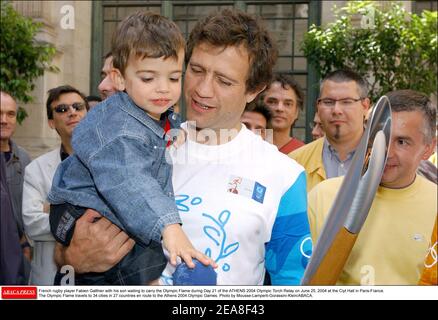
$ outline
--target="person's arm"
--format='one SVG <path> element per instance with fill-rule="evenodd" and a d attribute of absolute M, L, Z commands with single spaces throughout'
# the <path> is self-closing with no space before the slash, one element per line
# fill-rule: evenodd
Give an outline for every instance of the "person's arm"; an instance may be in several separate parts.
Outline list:
<path fill-rule="evenodd" d="M 37 163 L 32 163 L 26 167 L 25 171 L 23 188 L 22 209 L 23 221 L 25 228 L 25 232 L 30 239 L 36 241 L 53 241 L 53 237 L 50 230 L 49 219 L 49 214 L 44 209 L 46 201 L 47 191 L 45 185 L 44 176 Z"/>
<path fill-rule="evenodd" d="M 177 266 L 177 257 L 179 256 L 190 268 L 194 268 L 195 265 L 191 258 L 195 258 L 205 265 L 211 265 L 214 269 L 218 265 L 210 258 L 195 249 L 192 244 L 183 231 L 181 226 L 178 224 L 173 224 L 165 227 L 163 231 L 163 245 L 169 253 L 169 261 L 173 266 Z"/>
<path fill-rule="evenodd" d="M 80 147 L 75 154 L 85 163 L 93 177 L 96 188 L 120 221 L 129 235 L 137 242 L 142 245 L 149 245 L 150 241 L 161 242 L 162 232 L 165 226 L 172 224 L 181 224 L 181 220 L 173 197 L 165 194 L 160 184 L 151 174 L 155 163 L 155 152 L 162 152 L 138 137 L 126 136 L 121 136 L 108 143 L 88 158 L 82 158 Z"/>
<path fill-rule="evenodd" d="M 55 261 L 59 268 L 65 265 L 69 265 L 73 267 L 76 273 L 97 272 L 105 272 L 118 263 L 133 247 L 135 243 L 128 235 L 94 210 L 88 209 L 82 217 L 77 220 L 72 239 L 68 247 L 64 247 L 57 242 L 55 249 Z M 96 218 L 100 218 L 98 221 L 94 222 Z"/>
<path fill-rule="evenodd" d="M 303 171 L 295 182 L 286 192 L 281 199 L 276 218 L 273 228 L 270 241 L 266 245 L 266 249 L 265 264 L 273 285 L 299 285 L 312 250 L 312 245 L 307 214 L 307 204 L 306 181 L 305 173 Z"/>
<path fill-rule="evenodd" d="M 160 243 L 162 238 L 164 247 L 169 252 L 171 264 L 176 265 L 176 256 L 181 257 L 189 267 L 195 267 L 192 258 L 196 258 L 205 265 L 217 266 L 211 259 L 195 249 L 181 228 L 181 221 L 174 197 L 165 193 L 157 180 L 152 175 L 155 157 L 154 152 L 162 152 L 145 143 L 144 139 L 128 136 L 122 136 L 109 143 L 93 155 L 88 162 L 88 166 L 93 177 L 96 188 L 116 214 L 117 217 L 134 240 L 141 244 L 147 245 L 152 241 Z M 171 171 L 168 178 L 171 182 Z"/>

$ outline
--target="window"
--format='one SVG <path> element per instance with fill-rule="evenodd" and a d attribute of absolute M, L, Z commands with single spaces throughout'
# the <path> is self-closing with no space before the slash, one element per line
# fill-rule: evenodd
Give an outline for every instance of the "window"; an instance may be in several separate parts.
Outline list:
<path fill-rule="evenodd" d="M 412 12 L 417 14 L 421 14 L 421 12 L 425 10 L 432 11 L 437 11 L 437 8 L 438 6 L 436 1 L 420 0 L 416 1 L 413 1 L 412 6 Z"/>
<path fill-rule="evenodd" d="M 93 42 L 92 49 L 93 61 L 91 73 L 92 82 L 90 91 L 96 93 L 102 61 L 102 56 L 110 50 L 112 34 L 120 21 L 129 14 L 138 10 L 148 10 L 166 15 L 176 22 L 186 38 L 197 21 L 213 11 L 225 8 L 238 8 L 251 14 L 259 15 L 263 19 L 277 41 L 280 55 L 275 70 L 291 74 L 301 86 L 305 94 L 304 109 L 295 125 L 293 135 L 302 140 L 306 138 L 306 122 L 306 112 L 311 113 L 309 117 L 313 114 L 313 105 L 306 100 L 309 95 L 311 102 L 317 97 L 307 90 L 309 79 L 316 81 L 315 76 L 308 68 L 307 61 L 300 48 L 301 41 L 310 24 L 314 23 L 318 24 L 320 12 L 320 4 L 316 1 L 262 1 L 258 0 L 248 1 L 167 1 L 127 1 L 105 0 L 93 3 Z M 310 137 L 310 128 L 307 128 L 307 136 Z M 184 111 L 184 104 L 181 109 Z"/>
<path fill-rule="evenodd" d="M 161 1 L 103 1 L 103 41 L 102 45 L 104 55 L 111 50 L 111 40 L 113 32 L 115 31 L 118 24 L 121 21 L 127 16 L 137 11 L 142 10 L 147 10 L 155 13 L 160 14 L 161 10 Z"/>

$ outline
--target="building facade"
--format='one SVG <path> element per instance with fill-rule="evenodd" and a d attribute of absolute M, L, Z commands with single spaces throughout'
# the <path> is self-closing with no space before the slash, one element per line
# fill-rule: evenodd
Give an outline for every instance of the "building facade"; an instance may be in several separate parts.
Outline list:
<path fill-rule="evenodd" d="M 300 113 L 300 117 L 295 125 L 294 135 L 303 140 L 310 140 L 310 124 L 313 117 L 314 105 L 318 92 L 318 78 L 314 71 L 309 67 L 300 47 L 304 34 L 312 24 L 321 25 L 333 21 L 334 17 L 332 11 L 333 6 L 342 7 L 348 1 L 311 1 L 297 0 L 293 1 L 259 0 L 248 1 L 232 0 L 213 1 L 209 0 L 184 1 L 170 0 L 104 0 L 100 1 L 13 1 L 14 8 L 21 13 L 42 22 L 44 26 L 38 37 L 55 45 L 58 50 L 53 63 L 60 69 L 59 73 L 46 72 L 44 76 L 37 79 L 34 93 L 34 102 L 23 106 L 30 115 L 17 130 L 14 138 L 35 157 L 55 147 L 59 142 L 57 134 L 48 127 L 45 108 L 45 103 L 49 89 L 62 84 L 69 84 L 78 88 L 86 94 L 97 94 L 97 86 L 100 81 L 100 72 L 104 56 L 110 49 L 111 36 L 117 25 L 124 17 L 138 10 L 149 10 L 167 16 L 178 24 L 186 37 L 195 23 L 210 12 L 221 8 L 237 8 L 252 14 L 257 14 L 262 18 L 276 39 L 280 52 L 276 70 L 289 73 L 294 76 L 305 92 L 305 111 Z M 404 5 L 409 10 L 421 11 L 425 9 L 436 10 L 436 3 L 432 1 L 405 1 Z M 182 114 L 185 104 L 181 103 Z"/>

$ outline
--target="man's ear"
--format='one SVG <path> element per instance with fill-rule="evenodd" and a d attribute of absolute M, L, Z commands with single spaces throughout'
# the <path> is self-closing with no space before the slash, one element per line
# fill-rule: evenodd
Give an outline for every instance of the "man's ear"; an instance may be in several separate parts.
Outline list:
<path fill-rule="evenodd" d="M 371 102 L 369 98 L 365 98 L 362 100 L 362 104 L 365 114 L 367 114 L 367 113 L 370 108 Z"/>
<path fill-rule="evenodd" d="M 49 119 L 48 122 L 48 124 L 51 129 L 55 129 L 54 119 L 53 121 L 53 119 Z"/>
<path fill-rule="evenodd" d="M 261 92 L 265 90 L 267 86 L 266 85 L 264 86 L 259 88 L 252 92 L 248 92 L 245 94 L 246 98 L 246 102 L 247 104 L 253 101 Z"/>
<path fill-rule="evenodd" d="M 120 70 L 116 68 L 112 68 L 110 72 L 110 77 L 115 86 L 117 91 L 121 91 L 125 90 L 125 82 L 123 76 L 120 71 Z"/>
<path fill-rule="evenodd" d="M 428 160 L 431 156 L 434 153 L 437 141 L 436 137 L 434 137 L 430 143 L 426 145 L 422 158 L 422 160 Z"/>

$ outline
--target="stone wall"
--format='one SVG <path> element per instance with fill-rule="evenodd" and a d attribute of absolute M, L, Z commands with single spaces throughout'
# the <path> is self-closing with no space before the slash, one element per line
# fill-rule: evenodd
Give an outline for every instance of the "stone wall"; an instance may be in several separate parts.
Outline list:
<path fill-rule="evenodd" d="M 45 103 L 47 96 L 47 91 L 52 88 L 64 84 L 70 84 L 88 95 L 90 75 L 91 20 L 91 2 L 87 1 L 14 1 L 13 4 L 16 10 L 24 15 L 32 18 L 43 23 L 43 27 L 36 39 L 53 43 L 58 51 L 53 62 L 61 71 L 57 73 L 47 72 L 35 81 L 35 88 L 32 94 L 34 102 L 21 106 L 25 108 L 29 116 L 24 120 L 23 124 L 18 126 L 14 138 L 17 143 L 25 148 L 34 158 L 58 146 L 60 142 L 57 133 L 48 126 Z M 71 17 L 75 20 L 68 20 L 67 17 Z"/>

